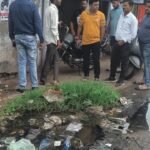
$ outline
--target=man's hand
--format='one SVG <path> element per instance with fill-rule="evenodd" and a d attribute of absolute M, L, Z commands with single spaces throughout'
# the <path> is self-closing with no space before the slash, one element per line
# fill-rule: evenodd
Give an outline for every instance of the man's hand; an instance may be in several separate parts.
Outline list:
<path fill-rule="evenodd" d="M 119 46 L 122 46 L 125 42 L 122 40 L 120 40 L 117 42 Z"/>
<path fill-rule="evenodd" d="M 57 42 L 57 49 L 60 49 L 62 45 L 62 44 L 59 39 Z"/>
<path fill-rule="evenodd" d="M 75 41 L 78 47 L 81 43 L 81 38 L 80 40 L 79 36 L 75 36 Z"/>
<path fill-rule="evenodd" d="M 43 50 L 45 46 L 45 45 L 44 41 L 43 43 L 40 43 L 38 44 L 39 50 Z"/>
<path fill-rule="evenodd" d="M 12 45 L 15 49 L 16 48 L 16 44 L 15 40 L 12 40 Z"/>

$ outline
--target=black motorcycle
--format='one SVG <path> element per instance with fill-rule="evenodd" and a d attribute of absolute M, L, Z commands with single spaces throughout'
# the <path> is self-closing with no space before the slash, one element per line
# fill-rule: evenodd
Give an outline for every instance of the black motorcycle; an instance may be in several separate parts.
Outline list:
<path fill-rule="evenodd" d="M 83 58 L 81 45 L 77 45 L 75 42 L 74 37 L 73 38 L 72 34 L 68 33 L 65 34 L 67 35 L 65 35 L 63 40 L 61 49 L 58 50 L 60 57 L 64 63 L 68 65 L 72 68 L 77 67 L 79 69 L 81 69 L 83 65 Z M 92 52 L 90 55 L 90 69 L 93 69 L 93 63 Z"/>

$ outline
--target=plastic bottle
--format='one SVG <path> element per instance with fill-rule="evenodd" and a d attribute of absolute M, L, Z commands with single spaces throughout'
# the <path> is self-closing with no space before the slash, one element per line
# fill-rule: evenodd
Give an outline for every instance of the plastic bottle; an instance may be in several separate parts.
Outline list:
<path fill-rule="evenodd" d="M 71 142 L 70 143 L 71 137 L 72 136 L 68 136 L 65 141 L 65 150 L 70 150 Z"/>

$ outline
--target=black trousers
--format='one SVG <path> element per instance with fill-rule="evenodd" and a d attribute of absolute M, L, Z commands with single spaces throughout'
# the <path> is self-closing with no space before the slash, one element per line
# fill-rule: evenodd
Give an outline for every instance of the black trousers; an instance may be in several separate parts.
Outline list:
<path fill-rule="evenodd" d="M 54 44 L 51 44 L 47 45 L 47 48 L 45 61 L 42 69 L 41 76 L 40 80 L 46 82 L 46 81 L 48 74 L 53 67 L 54 67 L 53 72 L 53 78 L 54 80 L 58 80 L 59 66 L 59 57 L 58 52 L 56 48 L 56 45 Z"/>
<path fill-rule="evenodd" d="M 129 62 L 129 58 L 130 44 L 128 43 L 126 43 L 121 46 L 118 45 L 117 42 L 116 43 L 113 47 L 111 55 L 111 64 L 110 69 L 111 67 L 110 72 L 110 77 L 115 77 L 116 73 L 116 70 L 120 61 L 121 65 L 121 71 L 120 75 L 119 80 L 124 80 L 125 78 L 125 72 L 127 71 Z"/>
<path fill-rule="evenodd" d="M 84 45 L 82 46 L 83 52 L 83 68 L 84 76 L 89 76 L 89 70 L 90 58 L 90 54 L 92 51 L 93 58 L 94 68 L 94 72 L 95 78 L 99 78 L 100 74 L 100 60 L 99 62 L 100 56 L 100 42 L 99 42 L 92 44 L 88 45 Z"/>

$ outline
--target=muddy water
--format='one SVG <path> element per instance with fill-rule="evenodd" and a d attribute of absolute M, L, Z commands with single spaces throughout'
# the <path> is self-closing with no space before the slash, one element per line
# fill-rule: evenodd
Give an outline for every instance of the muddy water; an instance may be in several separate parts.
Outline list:
<path fill-rule="evenodd" d="M 45 130 L 41 129 L 42 125 L 43 127 L 44 119 L 43 120 L 44 113 L 26 113 L 23 115 L 18 117 L 14 120 L 12 120 L 6 119 L 7 124 L 6 125 L 7 130 L 3 133 L 0 133 L 0 141 L 1 143 L 1 138 L 10 137 L 14 137 L 18 140 L 27 136 L 31 128 L 32 129 L 40 129 L 40 134 L 33 140 L 31 140 L 36 147 L 37 148 L 39 148 L 41 141 L 47 137 L 47 136 L 53 138 L 54 142 L 56 140 L 60 140 L 64 142 L 68 135 L 69 136 L 75 136 L 73 137 L 79 139 L 82 141 L 83 145 L 87 147 L 92 145 L 94 144 L 96 140 L 102 140 L 104 137 L 104 133 L 102 128 L 96 125 L 92 124 L 84 124 L 82 129 L 77 133 L 75 134 L 70 132 L 70 133 L 66 131 L 66 128 L 70 121 L 68 123 L 60 125 L 55 127 L 50 130 Z M 38 120 L 38 124 L 31 126 L 28 120 L 32 118 L 36 119 Z M 65 114 L 58 114 L 58 116 L 64 117 L 71 115 L 74 115 L 74 113 L 68 114 L 63 113 Z M 52 130 L 55 134 L 56 135 L 52 137 L 51 132 Z M 78 121 L 80 121 L 79 118 Z M 61 148 L 60 148 L 61 150 L 63 149 Z"/>

